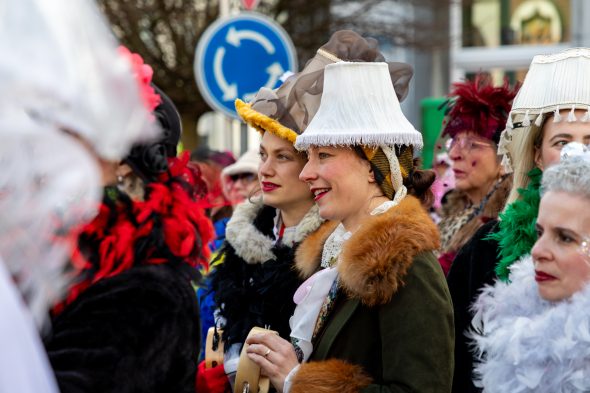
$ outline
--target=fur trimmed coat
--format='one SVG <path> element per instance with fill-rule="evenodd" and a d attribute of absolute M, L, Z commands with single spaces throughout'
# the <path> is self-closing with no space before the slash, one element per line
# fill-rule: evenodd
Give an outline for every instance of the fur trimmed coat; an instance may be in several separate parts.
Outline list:
<path fill-rule="evenodd" d="M 227 349 L 233 344 L 244 342 L 251 328 L 255 326 L 263 327 L 268 325 L 282 337 L 288 339 L 290 331 L 289 320 L 294 310 L 293 295 L 302 281 L 293 267 L 295 250 L 300 242 L 307 236 L 319 228 L 323 221 L 319 216 L 318 209 L 315 204 L 292 232 L 286 233 L 281 244 L 274 246 L 274 221 L 277 209 L 265 205 L 259 200 L 254 202 L 245 202 L 237 207 L 226 229 L 226 242 L 220 252 L 223 262 L 217 266 L 211 277 L 210 288 L 214 294 L 215 304 L 219 310 L 219 316 L 225 319 L 223 338 Z M 293 248 L 286 244 L 294 244 Z"/>
<path fill-rule="evenodd" d="M 151 392 L 194 393 L 199 347 L 199 319 L 197 299 L 188 274 L 184 272 L 188 265 L 178 266 L 170 264 L 137 266 L 115 276 L 101 280 L 91 286 L 52 321 L 52 331 L 45 341 L 48 355 L 62 393 L 118 393 Z"/>
<path fill-rule="evenodd" d="M 510 267 L 510 284 L 498 280 L 494 286 L 486 287 L 474 305 L 475 317 L 472 323 L 477 331 L 471 335 L 475 342 L 480 356 L 480 361 L 475 370 L 479 385 L 483 385 L 484 393 L 559 393 L 590 392 L 590 304 L 590 288 L 588 284 L 569 299 L 556 302 L 549 302 L 540 297 L 535 279 L 534 264 L 530 256 L 526 256 Z"/>
<path fill-rule="evenodd" d="M 292 380 L 290 393 L 318 393 L 337 392 L 341 393 L 404 392 L 450 392 L 453 372 L 453 320 L 451 300 L 443 273 L 433 253 L 440 245 L 436 226 L 415 197 L 407 196 L 400 204 L 379 215 L 369 217 L 343 246 L 337 266 L 340 286 L 334 306 L 316 340 L 308 363 L 302 364 Z M 320 269 L 323 245 L 335 227 L 323 227 L 303 241 L 297 251 L 296 264 L 302 277 L 307 278 Z"/>

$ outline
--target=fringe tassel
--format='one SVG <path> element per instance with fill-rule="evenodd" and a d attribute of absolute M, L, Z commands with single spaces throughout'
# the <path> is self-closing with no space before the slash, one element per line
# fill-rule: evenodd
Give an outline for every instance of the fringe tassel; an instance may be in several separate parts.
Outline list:
<path fill-rule="evenodd" d="M 538 127 L 541 127 L 543 123 L 544 117 L 544 115 L 542 111 L 537 117 L 535 121 L 535 125 Z"/>
<path fill-rule="evenodd" d="M 525 115 L 522 124 L 524 127 L 528 127 L 532 124 L 531 123 L 529 116 L 529 112 L 528 109 L 525 113 Z"/>
<path fill-rule="evenodd" d="M 502 132 L 502 133 L 500 137 L 500 141 L 498 145 L 497 154 L 499 155 L 506 154 L 509 152 L 508 151 L 506 147 L 509 143 L 512 138 L 508 128 Z"/>
<path fill-rule="evenodd" d="M 509 113 L 506 126 L 508 127 L 506 128 L 513 129 L 514 127 L 512 119 L 512 113 Z"/>
<path fill-rule="evenodd" d="M 382 145 L 387 145 L 391 146 L 398 145 L 407 145 L 412 146 L 416 149 L 422 149 L 423 145 L 422 135 L 418 132 L 396 133 L 366 134 L 366 130 L 361 130 L 356 133 L 354 129 L 350 134 L 339 134 L 327 132 L 308 133 L 304 133 L 298 136 L 295 143 L 295 148 L 300 151 L 308 149 L 311 146 L 348 146 L 357 145 L 372 146 L 376 147 Z"/>
<path fill-rule="evenodd" d="M 577 117 L 575 115 L 575 105 L 572 105 L 571 111 L 569 113 L 567 119 L 567 121 L 571 123 L 571 122 L 575 122 L 577 121 Z"/>
<path fill-rule="evenodd" d="M 586 112 L 581 119 L 582 122 L 586 122 L 585 123 L 590 121 L 590 108 L 588 108 Z"/>
<path fill-rule="evenodd" d="M 502 159 L 501 164 L 502 165 L 504 169 L 506 174 L 512 173 L 513 171 L 512 164 L 511 166 L 511 161 L 508 154 L 504 154 Z"/>
<path fill-rule="evenodd" d="M 556 123 L 560 122 L 562 120 L 562 116 L 560 114 L 560 110 L 559 106 L 557 106 L 554 112 L 553 122 Z"/>

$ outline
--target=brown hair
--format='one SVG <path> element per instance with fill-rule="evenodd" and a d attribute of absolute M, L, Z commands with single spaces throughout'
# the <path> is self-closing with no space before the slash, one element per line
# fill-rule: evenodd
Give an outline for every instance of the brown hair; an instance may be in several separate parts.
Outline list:
<path fill-rule="evenodd" d="M 436 177 L 435 172 L 431 170 L 424 170 L 418 169 L 422 163 L 418 157 L 413 160 L 413 166 L 408 175 L 408 176 L 403 179 L 403 183 L 407 190 L 409 195 L 413 196 L 420 200 L 421 204 L 427 209 L 431 207 L 434 201 L 434 195 L 430 188 Z M 369 163 L 375 175 L 375 179 L 381 189 L 383 190 L 384 177 L 381 170 L 370 160 L 367 157 L 362 147 L 357 145 L 352 148 L 358 156 Z"/>

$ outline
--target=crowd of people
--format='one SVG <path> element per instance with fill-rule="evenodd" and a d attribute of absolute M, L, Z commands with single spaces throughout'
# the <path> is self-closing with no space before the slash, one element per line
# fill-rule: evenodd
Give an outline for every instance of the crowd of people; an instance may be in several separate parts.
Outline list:
<path fill-rule="evenodd" d="M 12 55 L 0 60 L 0 77 L 4 88 L 0 97 L 0 293 L 0 392 L 38 393 L 135 392 L 225 393 L 392 392 L 590 392 L 590 212 L 586 210 L 590 197 L 590 48 L 572 48 L 556 54 L 535 56 L 522 84 L 497 83 L 484 72 L 450 86 L 441 133 L 444 149 L 436 156 L 434 171 L 421 168 L 422 134 L 406 119 L 400 105 L 408 93 L 413 72 L 409 64 L 386 61 L 376 41 L 349 30 L 335 32 L 298 73 L 287 76 L 278 89 L 261 88 L 250 102 L 235 101 L 237 113 L 260 137 L 260 143 L 238 157 L 201 146 L 190 154 L 178 152 L 183 122 L 172 100 L 152 80 L 153 69 L 138 55 L 119 45 L 93 2 L 22 0 L 5 4 L 0 17 L 1 42 Z"/>

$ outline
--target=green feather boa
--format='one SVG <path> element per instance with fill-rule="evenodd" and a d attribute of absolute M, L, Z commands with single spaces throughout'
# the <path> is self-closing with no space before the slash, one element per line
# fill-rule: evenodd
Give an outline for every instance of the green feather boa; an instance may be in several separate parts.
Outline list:
<path fill-rule="evenodd" d="M 509 267 L 522 256 L 530 252 L 537 238 L 535 225 L 538 214 L 540 199 L 540 191 L 542 172 L 539 168 L 534 168 L 527 174 L 530 180 L 529 184 L 527 188 L 518 190 L 521 198 L 509 205 L 504 212 L 500 214 L 499 231 L 488 236 L 488 239 L 497 241 L 499 245 L 499 261 L 495 270 L 498 277 L 504 281 L 508 281 L 510 272 Z"/>

